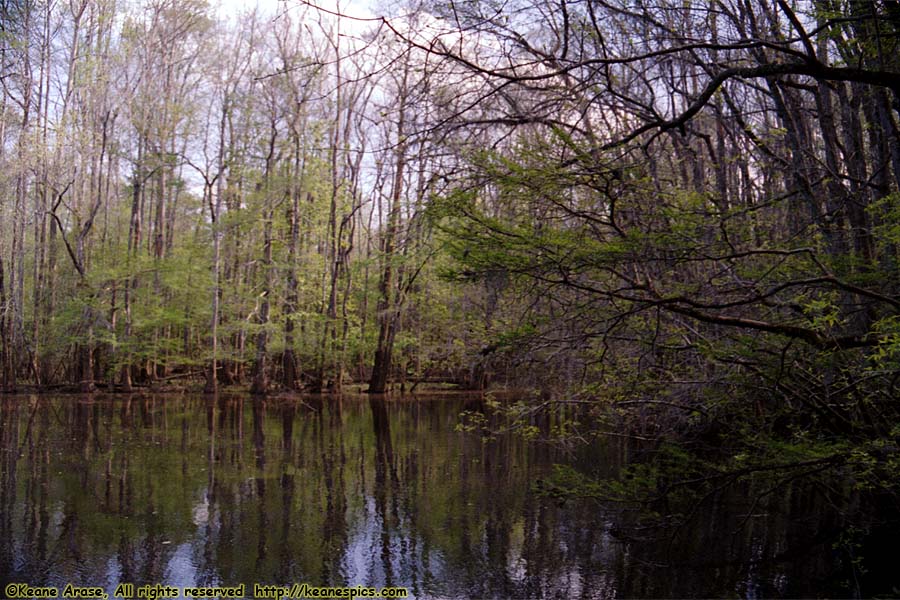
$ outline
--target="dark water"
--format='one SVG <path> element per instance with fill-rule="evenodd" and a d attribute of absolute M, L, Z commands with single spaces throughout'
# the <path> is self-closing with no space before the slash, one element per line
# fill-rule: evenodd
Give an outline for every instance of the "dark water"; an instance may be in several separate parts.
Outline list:
<path fill-rule="evenodd" d="M 681 527 L 643 530 L 631 511 L 584 501 L 562 503 L 532 493 L 533 482 L 549 474 L 553 464 L 573 461 L 582 468 L 610 475 L 628 458 L 628 448 L 619 445 L 568 456 L 558 449 L 507 437 L 486 442 L 476 435 L 456 431 L 460 410 L 478 408 L 478 399 L 458 397 L 385 400 L 361 398 L 252 401 L 242 397 L 21 397 L 3 397 L 0 421 L 2 476 L 0 487 L 0 581 L 62 587 L 67 583 L 103 586 L 111 594 L 119 582 L 176 586 L 303 583 L 320 586 L 404 586 L 412 597 L 541 597 L 560 598 L 851 595 L 856 589 L 832 534 L 833 523 L 817 508 L 816 492 L 787 487 L 756 506 L 740 495 L 711 502 Z"/>

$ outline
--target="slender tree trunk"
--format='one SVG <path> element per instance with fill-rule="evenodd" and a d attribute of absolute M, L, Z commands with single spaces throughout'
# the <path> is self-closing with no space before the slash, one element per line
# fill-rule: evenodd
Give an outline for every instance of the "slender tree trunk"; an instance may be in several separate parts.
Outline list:
<path fill-rule="evenodd" d="M 262 189 L 264 196 L 264 226 L 263 239 L 264 249 L 262 265 L 264 272 L 263 276 L 264 284 L 258 321 L 261 326 L 256 339 L 256 355 L 251 393 L 256 394 L 264 394 L 268 392 L 269 384 L 267 370 L 267 350 L 268 334 L 267 329 L 269 320 L 270 298 L 274 283 L 272 279 L 272 229 L 273 211 L 270 184 L 271 171 L 277 132 L 274 122 L 272 126 L 268 153 Z"/>
<path fill-rule="evenodd" d="M 208 204 L 210 211 L 213 250 L 212 265 L 213 285 L 211 301 L 211 312 L 210 335 L 211 357 L 205 389 L 207 393 L 216 393 L 218 386 L 218 329 L 220 308 L 221 246 L 223 232 L 221 226 L 220 219 L 225 193 L 225 139 L 229 110 L 229 97 L 227 93 L 223 97 L 222 112 L 219 125 L 218 168 L 216 179 L 215 201 L 208 197 Z M 207 183 L 207 195 L 213 194 L 212 185 Z"/>
<path fill-rule="evenodd" d="M 131 272 L 131 265 L 140 245 L 141 228 L 140 224 L 141 220 L 140 201 L 143 177 L 141 171 L 141 145 L 139 142 L 138 161 L 133 178 L 132 203 L 128 237 L 128 250 L 126 259 L 127 271 Z M 126 345 L 131 343 L 133 323 L 132 316 L 132 295 L 137 286 L 137 276 L 130 276 L 126 278 L 123 294 L 123 304 L 124 322 L 123 340 Z M 126 359 L 121 366 L 120 377 L 120 382 L 125 392 L 130 392 L 132 388 L 132 381 L 131 372 L 133 360 L 129 350 Z"/>
<path fill-rule="evenodd" d="M 300 183 L 302 181 L 301 156 L 299 135 L 294 138 L 294 178 L 291 191 L 291 205 L 288 215 L 289 228 L 288 253 L 287 292 L 285 306 L 285 323 L 284 327 L 285 343 L 285 348 L 282 359 L 282 382 L 285 387 L 292 390 L 298 388 L 299 373 L 294 346 L 295 314 L 298 309 L 298 284 L 296 267 L 300 227 L 299 218 L 300 198 L 301 194 Z"/>
<path fill-rule="evenodd" d="M 40 387 L 44 381 L 45 366 L 42 359 L 42 329 L 45 319 L 46 268 L 47 246 L 48 171 L 49 167 L 46 153 L 41 158 L 38 174 L 40 189 L 35 195 L 34 228 L 34 237 L 35 253 L 33 279 L 34 283 L 31 338 L 32 342 L 32 363 L 31 367 L 36 386 Z M 43 18 L 43 24 L 37 105 L 39 140 L 40 147 L 48 151 L 49 107 L 50 74 L 51 70 L 50 57 L 50 32 L 51 6 L 47 4 Z"/>
<path fill-rule="evenodd" d="M 14 376 L 12 372 L 11 359 L 11 349 L 8 312 L 8 303 L 4 273 L 4 268 L 3 257 L 0 255 L 0 391 L 7 392 L 14 391 Z"/>

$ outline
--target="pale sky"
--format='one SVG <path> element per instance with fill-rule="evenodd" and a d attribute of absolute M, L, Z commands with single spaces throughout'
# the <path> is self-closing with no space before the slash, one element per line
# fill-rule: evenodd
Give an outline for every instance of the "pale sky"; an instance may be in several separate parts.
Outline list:
<path fill-rule="evenodd" d="M 219 4 L 225 12 L 235 15 L 244 10 L 257 6 L 266 14 L 273 15 L 285 10 L 298 10 L 302 5 L 299 0 L 210 0 L 213 6 Z M 356 17 L 368 18 L 374 16 L 370 6 L 371 2 L 367 0 L 313 0 L 317 5 L 331 11 L 337 11 L 339 7 L 341 12 Z"/>

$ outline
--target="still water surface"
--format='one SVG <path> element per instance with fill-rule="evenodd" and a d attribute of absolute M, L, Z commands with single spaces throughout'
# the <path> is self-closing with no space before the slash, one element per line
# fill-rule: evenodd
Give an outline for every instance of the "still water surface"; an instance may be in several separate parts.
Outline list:
<path fill-rule="evenodd" d="M 256 401 L 239 396 L 4 397 L 0 417 L 1 478 L 0 485 L 0 581 L 59 586 L 69 583 L 104 586 L 110 594 L 119 582 L 176 586 L 303 583 L 320 586 L 404 586 L 414 598 L 526 597 L 573 598 L 725 596 L 806 596 L 841 589 L 829 540 L 815 537 L 829 524 L 809 511 L 809 499 L 800 491 L 787 493 L 755 515 L 740 498 L 713 503 L 698 520 L 676 532 L 641 532 L 629 511 L 585 501 L 561 502 L 534 494 L 532 485 L 550 472 L 554 463 L 573 463 L 598 474 L 613 475 L 629 453 L 621 444 L 570 455 L 552 447 L 510 437 L 487 441 L 456 429 L 461 410 L 479 409 L 479 399 L 459 396 L 393 400 L 359 397 Z"/>

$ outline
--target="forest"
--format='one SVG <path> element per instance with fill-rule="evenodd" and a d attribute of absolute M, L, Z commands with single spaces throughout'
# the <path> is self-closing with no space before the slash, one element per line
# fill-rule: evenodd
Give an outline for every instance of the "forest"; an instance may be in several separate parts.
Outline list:
<path fill-rule="evenodd" d="M 233 387 L 257 394 L 357 390 L 377 393 L 435 386 L 526 392 L 516 404 L 496 403 L 495 411 L 524 436 L 572 444 L 612 435 L 649 441 L 680 483 L 645 464 L 635 467 L 629 490 L 606 486 L 565 468 L 543 483 L 550 495 L 680 494 L 687 481 L 704 493 L 751 478 L 766 478 L 765 496 L 800 478 L 816 479 L 835 506 L 871 506 L 881 516 L 898 508 L 900 473 L 900 2 L 851 0 L 408 0 L 363 11 L 353 4 L 284 0 L 273 14 L 249 10 L 232 17 L 201 0 L 0 0 L 0 387 L 4 391 L 128 391 L 180 385 L 211 391 Z M 463 427 L 490 434 L 497 421 L 480 413 L 465 413 Z M 715 460 L 683 451 L 716 450 Z"/>

